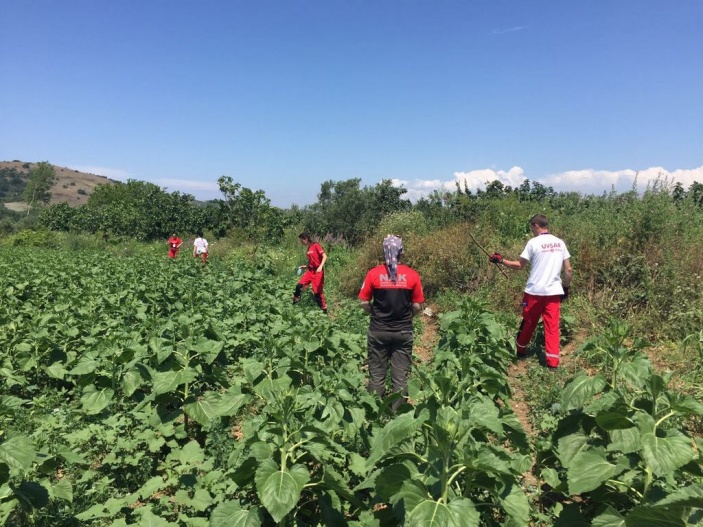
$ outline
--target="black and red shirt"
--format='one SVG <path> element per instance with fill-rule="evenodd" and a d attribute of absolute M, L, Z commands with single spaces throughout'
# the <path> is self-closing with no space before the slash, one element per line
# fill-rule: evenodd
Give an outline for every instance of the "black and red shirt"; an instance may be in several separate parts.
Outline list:
<path fill-rule="evenodd" d="M 385 265 L 380 265 L 371 269 L 367 274 L 358 296 L 361 301 L 373 301 L 369 331 L 395 331 L 412 329 L 412 303 L 424 303 L 424 298 L 421 281 L 417 272 L 408 266 L 399 264 L 397 270 L 395 283 L 390 280 L 390 273 Z"/>

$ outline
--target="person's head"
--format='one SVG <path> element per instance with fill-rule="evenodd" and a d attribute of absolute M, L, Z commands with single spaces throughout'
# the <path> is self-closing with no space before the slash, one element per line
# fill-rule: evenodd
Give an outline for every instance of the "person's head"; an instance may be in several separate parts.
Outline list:
<path fill-rule="evenodd" d="M 404 250 L 403 245 L 402 238 L 396 235 L 388 234 L 383 241 L 383 246 L 384 258 L 387 262 L 390 257 L 396 260 L 400 260 Z"/>
<path fill-rule="evenodd" d="M 308 233 L 304 232 L 300 234 L 299 235 L 299 239 L 301 243 L 305 245 L 308 245 L 313 242 L 311 242 L 310 236 Z"/>
<path fill-rule="evenodd" d="M 197 237 L 202 238 L 204 236 L 202 231 L 197 231 Z"/>
<path fill-rule="evenodd" d="M 547 217 L 541 214 L 537 214 L 532 217 L 529 221 L 530 227 L 533 232 L 542 232 L 548 230 L 549 224 Z"/>
<path fill-rule="evenodd" d="M 177 236 L 175 232 L 173 233 L 172 234 L 173 239 L 174 238 L 178 237 Z"/>
<path fill-rule="evenodd" d="M 396 279 L 397 267 L 403 253 L 403 245 L 402 240 L 399 236 L 388 234 L 383 241 L 383 246 L 384 260 L 389 272 L 391 281 L 395 282 Z"/>

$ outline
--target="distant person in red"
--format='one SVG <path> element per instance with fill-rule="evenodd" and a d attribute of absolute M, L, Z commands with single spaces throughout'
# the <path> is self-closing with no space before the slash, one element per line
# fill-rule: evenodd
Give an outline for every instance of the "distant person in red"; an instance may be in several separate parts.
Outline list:
<path fill-rule="evenodd" d="M 383 248 L 385 264 L 374 267 L 367 273 L 358 296 L 361 308 L 371 316 L 367 337 L 368 369 L 369 375 L 368 392 L 375 393 L 382 398 L 385 394 L 386 380 L 389 364 L 393 392 L 400 392 L 402 397 L 394 401 L 391 407 L 394 412 L 407 400 L 408 377 L 412 366 L 413 334 L 413 317 L 421 311 L 424 298 L 421 281 L 417 272 L 408 266 L 400 263 L 403 252 L 402 238 L 389 234 L 383 241 Z"/>
<path fill-rule="evenodd" d="M 169 252 L 168 254 L 169 258 L 176 258 L 178 254 L 179 249 L 183 243 L 181 239 L 174 232 L 168 240 Z"/>
<path fill-rule="evenodd" d="M 307 252 L 308 264 L 299 266 L 300 269 L 306 269 L 299 281 L 296 287 L 293 297 L 293 304 L 297 304 L 304 288 L 310 284 L 312 288 L 313 296 L 315 301 L 325 314 L 328 312 L 326 302 L 323 294 L 324 280 L 324 266 L 327 259 L 327 255 L 319 243 L 312 241 L 307 233 L 301 233 L 299 236 L 301 243 L 307 247 Z"/>

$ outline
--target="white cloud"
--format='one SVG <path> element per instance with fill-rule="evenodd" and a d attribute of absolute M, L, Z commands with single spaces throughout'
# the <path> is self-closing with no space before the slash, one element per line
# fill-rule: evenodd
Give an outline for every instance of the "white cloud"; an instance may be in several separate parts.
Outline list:
<path fill-rule="evenodd" d="M 557 192 L 575 191 L 585 195 L 592 194 L 598 195 L 613 190 L 617 192 L 625 192 L 630 190 L 636 185 L 637 190 L 642 191 L 657 181 L 671 185 L 679 181 L 686 189 L 695 181 L 703 184 L 703 166 L 692 169 L 678 169 L 671 172 L 661 167 L 652 167 L 640 170 L 626 169 L 612 171 L 589 169 L 574 170 L 548 175 L 544 177 L 530 177 L 521 167 L 515 166 L 508 171 L 485 169 L 454 173 L 454 178 L 443 181 L 438 179 L 428 180 L 407 180 L 393 179 L 393 186 L 402 186 L 408 190 L 404 197 L 414 201 L 426 197 L 436 190 L 454 192 L 458 182 L 462 189 L 467 188 L 473 192 L 484 188 L 487 182 L 497 181 L 514 188 L 518 186 L 526 179 L 551 187 Z"/>
<path fill-rule="evenodd" d="M 490 33 L 494 35 L 498 35 L 519 31 L 525 29 L 525 26 L 517 26 L 510 28 L 499 29 L 495 29 Z"/>
<path fill-rule="evenodd" d="M 486 183 L 497 180 L 506 185 L 514 186 L 519 186 L 525 178 L 524 172 L 521 167 L 515 166 L 508 171 L 496 171 L 492 169 L 475 170 L 467 172 L 455 172 L 453 181 L 446 182 L 443 186 L 446 190 L 455 190 L 457 182 L 462 189 L 467 188 L 472 191 L 479 189 L 484 187 Z"/>
<path fill-rule="evenodd" d="M 703 183 L 703 165 L 693 169 L 678 169 L 673 171 L 669 175 L 673 181 L 682 183 L 683 187 L 688 188 L 693 182 Z"/>
<path fill-rule="evenodd" d="M 557 191 L 576 191 L 586 194 L 598 194 L 611 191 L 622 192 L 628 191 L 634 188 L 639 191 L 644 191 L 648 186 L 652 186 L 656 181 L 670 185 L 680 182 L 687 189 L 694 181 L 703 182 L 703 166 L 692 169 L 678 169 L 671 172 L 662 167 L 650 167 L 642 170 L 626 169 L 613 171 L 588 169 L 567 172 L 551 175 L 539 180 L 543 185 L 551 186 Z"/>

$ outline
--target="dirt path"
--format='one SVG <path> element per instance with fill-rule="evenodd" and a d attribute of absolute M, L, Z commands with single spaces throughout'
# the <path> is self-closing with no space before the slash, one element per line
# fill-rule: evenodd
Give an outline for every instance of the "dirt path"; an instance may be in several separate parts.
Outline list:
<path fill-rule="evenodd" d="M 534 439 L 537 434 L 532 425 L 530 417 L 531 413 L 529 405 L 525 402 L 527 398 L 522 380 L 526 377 L 529 368 L 534 367 L 542 367 L 535 364 L 536 358 L 532 356 L 524 360 L 521 360 L 511 364 L 508 368 L 508 382 L 510 386 L 512 395 L 512 405 L 518 419 L 526 432 L 530 438 Z M 564 346 L 560 352 L 560 369 L 574 370 L 575 363 L 575 351 L 580 347 L 586 337 L 582 335 L 575 335 L 573 340 Z"/>
<path fill-rule="evenodd" d="M 537 364 L 535 357 L 531 357 L 526 360 L 517 361 L 508 366 L 508 381 L 512 395 L 511 404 L 517 418 L 531 441 L 537 440 L 538 431 L 532 425 L 532 412 L 530 407 L 527 403 L 525 382 L 529 369 L 535 367 L 542 367 Z M 422 334 L 415 340 L 414 353 L 422 363 L 428 363 L 432 360 L 434 350 L 439 338 L 439 326 L 437 318 L 437 312 L 435 306 L 429 306 L 429 310 L 422 314 L 423 328 Z M 574 336 L 573 340 L 562 348 L 561 355 L 560 367 L 570 371 L 576 368 L 576 358 L 575 353 L 587 336 L 579 334 Z M 531 470 L 524 474 L 525 483 L 535 489 L 539 487 L 539 482 Z"/>
<path fill-rule="evenodd" d="M 532 356 L 513 363 L 508 367 L 508 382 L 512 392 L 511 404 L 517 418 L 531 441 L 536 441 L 539 432 L 532 425 L 532 411 L 527 401 L 524 383 L 529 369 L 535 367 L 543 367 L 536 364 L 536 358 Z M 575 360 L 574 354 L 583 340 L 577 335 L 574 339 L 562 348 L 560 354 L 560 368 L 572 370 Z M 523 475 L 527 485 L 535 489 L 539 488 L 540 483 L 534 473 L 534 466 Z"/>
<path fill-rule="evenodd" d="M 432 359 L 434 350 L 439 338 L 439 326 L 437 318 L 437 312 L 434 306 L 428 305 L 425 310 L 421 315 L 423 323 L 423 329 L 422 333 L 417 339 L 414 344 L 414 353 L 422 363 L 429 363 Z"/>

